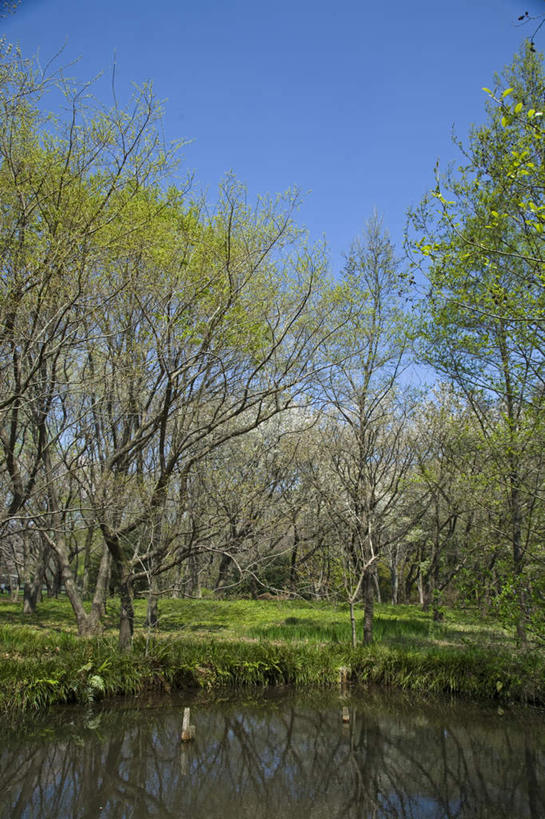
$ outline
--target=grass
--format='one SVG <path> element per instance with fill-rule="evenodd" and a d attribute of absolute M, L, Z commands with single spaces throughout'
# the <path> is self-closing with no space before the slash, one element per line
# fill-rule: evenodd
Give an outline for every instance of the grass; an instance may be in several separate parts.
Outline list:
<path fill-rule="evenodd" d="M 166 691 L 187 687 L 290 685 L 305 686 L 338 684 L 340 666 L 346 667 L 351 681 L 370 682 L 423 692 L 456 694 L 469 697 L 545 704 L 545 659 L 541 653 L 517 653 L 510 637 L 498 625 L 467 612 L 446 611 L 443 622 L 434 624 L 429 614 L 411 606 L 377 606 L 374 644 L 351 649 L 348 607 L 302 601 L 202 600 L 162 600 L 159 629 L 151 638 L 144 625 L 145 601 L 136 601 L 136 627 L 133 651 L 123 654 L 117 650 L 117 604 L 109 603 L 103 636 L 93 639 L 79 639 L 67 599 L 44 600 L 33 617 L 23 617 L 21 604 L 0 598 L 0 712 L 14 714 L 63 702 L 85 702 L 120 694 L 137 694 L 150 689 Z"/>
<path fill-rule="evenodd" d="M 251 639 L 296 642 L 322 642 L 347 643 L 351 640 L 348 606 L 297 600 L 259 601 L 253 600 L 167 599 L 160 602 L 160 635 L 206 637 L 214 636 L 220 639 Z M 512 637 L 492 620 L 488 621 L 471 613 L 446 610 L 443 622 L 433 623 L 430 614 L 414 606 L 393 606 L 377 604 L 374 628 L 376 642 L 407 646 L 454 645 L 498 645 L 514 647 Z M 71 608 L 66 598 L 44 599 L 34 616 L 23 617 L 21 605 L 0 597 L 0 624 L 26 625 L 34 629 L 59 630 L 76 634 L 77 630 Z M 118 625 L 119 611 L 117 601 L 109 601 L 105 623 L 105 634 L 114 633 Z M 145 600 L 135 600 L 135 633 L 146 633 L 145 621 L 146 605 Z M 361 621 L 358 626 L 361 633 Z"/>

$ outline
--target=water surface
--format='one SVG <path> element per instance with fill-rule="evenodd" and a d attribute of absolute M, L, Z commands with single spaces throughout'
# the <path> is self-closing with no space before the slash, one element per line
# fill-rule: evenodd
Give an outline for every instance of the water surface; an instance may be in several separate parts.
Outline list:
<path fill-rule="evenodd" d="M 123 700 L 89 709 L 67 707 L 53 711 L 16 732 L 3 730 L 0 757 L 1 817 L 185 817 L 193 819 L 244 819 L 348 817 L 524 817 L 545 818 L 545 714 L 531 709 L 501 713 L 496 709 L 444 702 L 428 702 L 394 692 L 362 691 L 303 694 L 277 692 L 216 696 L 207 700 L 203 695 L 141 700 Z M 196 728 L 196 741 L 185 745 L 179 742 L 183 707 L 189 703 Z M 342 724 L 341 707 L 349 707 L 350 723 Z"/>

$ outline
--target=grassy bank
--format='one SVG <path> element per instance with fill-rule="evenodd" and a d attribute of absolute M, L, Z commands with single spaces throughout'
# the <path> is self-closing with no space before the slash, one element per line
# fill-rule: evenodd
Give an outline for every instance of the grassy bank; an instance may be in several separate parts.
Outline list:
<path fill-rule="evenodd" d="M 259 685 L 321 686 L 338 684 L 340 667 L 347 668 L 351 682 L 370 682 L 424 692 L 455 694 L 473 698 L 545 704 L 545 658 L 538 652 L 517 653 L 508 636 L 497 626 L 463 613 L 447 612 L 443 623 L 434 625 L 429 616 L 413 607 L 378 606 L 375 644 L 351 649 L 347 610 L 343 607 L 294 601 L 255 601 L 175 600 L 162 602 L 160 628 L 153 636 L 143 627 L 145 605 L 137 600 L 137 628 L 132 652 L 119 654 L 115 631 L 117 616 L 115 606 L 109 607 L 105 633 L 99 638 L 84 641 L 76 636 L 71 610 L 65 599 L 43 601 L 35 617 L 24 619 L 19 605 L 0 600 L 0 711 L 14 713 L 57 703 L 82 702 L 120 694 L 136 695 L 147 690 L 171 691 L 178 688 Z"/>

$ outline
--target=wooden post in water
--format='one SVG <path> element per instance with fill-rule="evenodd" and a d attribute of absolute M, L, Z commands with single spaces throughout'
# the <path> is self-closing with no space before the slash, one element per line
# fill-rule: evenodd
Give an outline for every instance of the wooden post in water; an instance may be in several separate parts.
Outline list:
<path fill-rule="evenodd" d="M 190 708 L 186 707 L 184 710 L 182 726 L 181 738 L 183 742 L 187 742 L 193 740 L 195 737 L 195 726 L 190 724 Z"/>
<path fill-rule="evenodd" d="M 342 711 L 342 720 L 343 724 L 347 724 L 350 722 L 350 718 L 349 709 L 347 706 L 343 706 Z"/>

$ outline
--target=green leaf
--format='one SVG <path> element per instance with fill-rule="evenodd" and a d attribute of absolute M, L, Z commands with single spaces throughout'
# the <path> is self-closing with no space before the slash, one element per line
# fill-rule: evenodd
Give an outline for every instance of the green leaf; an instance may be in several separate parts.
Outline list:
<path fill-rule="evenodd" d="M 513 88 L 508 88 L 504 90 L 501 96 L 504 98 L 508 96 L 509 94 L 513 92 Z"/>
<path fill-rule="evenodd" d="M 517 114 L 521 111 L 523 106 L 522 102 L 520 102 L 516 104 L 514 108 L 514 112 Z"/>

